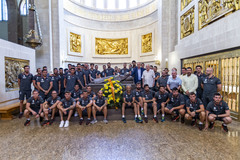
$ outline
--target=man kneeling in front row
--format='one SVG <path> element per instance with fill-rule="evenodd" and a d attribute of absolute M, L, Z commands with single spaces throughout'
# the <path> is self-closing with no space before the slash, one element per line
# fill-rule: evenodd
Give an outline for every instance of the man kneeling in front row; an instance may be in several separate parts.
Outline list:
<path fill-rule="evenodd" d="M 209 128 L 211 129 L 213 129 L 214 128 L 215 120 L 223 121 L 222 126 L 223 130 L 226 132 L 228 132 L 227 124 L 230 124 L 232 122 L 232 118 L 230 116 L 230 111 L 228 106 L 226 102 L 222 100 L 222 97 L 220 93 L 215 93 L 213 99 L 213 101 L 209 102 L 206 109 L 207 118 L 205 126 L 205 130 L 206 129 L 208 128 L 208 122 L 210 123 Z"/>
<path fill-rule="evenodd" d="M 92 112 L 94 119 L 91 123 L 92 124 L 93 124 L 97 123 L 96 114 L 98 112 L 103 112 L 104 116 L 104 118 L 103 122 L 106 124 L 108 123 L 107 118 L 107 98 L 103 96 L 103 92 L 101 89 L 98 93 L 98 94 L 95 98 L 94 96 L 93 103 Z"/>
<path fill-rule="evenodd" d="M 44 116 L 42 111 L 43 109 L 43 104 L 44 102 L 40 95 L 39 97 L 39 92 L 36 90 L 33 91 L 33 96 L 28 99 L 26 104 L 26 108 L 24 112 L 24 114 L 27 119 L 25 123 L 24 122 L 24 126 L 28 126 L 30 123 L 30 118 L 29 116 L 31 112 L 34 117 L 35 115 L 35 118 L 39 118 L 40 115 L 40 122 L 42 121 Z"/>
<path fill-rule="evenodd" d="M 57 106 L 59 110 L 60 118 L 61 116 L 61 121 L 59 126 L 60 128 L 64 127 L 68 127 L 69 126 L 69 122 L 76 104 L 74 99 L 71 96 L 71 92 L 67 91 L 66 91 L 64 96 L 66 97 L 62 99 Z M 63 116 L 65 115 L 67 115 L 67 119 L 64 123 L 64 119 Z"/>
<path fill-rule="evenodd" d="M 57 106 L 60 103 L 61 99 L 58 95 L 57 97 L 58 94 L 57 91 L 53 90 L 51 94 L 51 97 L 50 97 L 45 101 L 43 105 L 43 109 L 45 117 L 45 121 L 42 124 L 42 126 L 50 124 L 51 125 L 54 121 L 54 117 L 56 112 Z M 51 118 L 49 121 L 48 114 L 51 114 Z"/>
<path fill-rule="evenodd" d="M 185 100 L 183 95 L 179 93 L 179 91 L 176 87 L 172 89 L 172 93 L 169 94 L 169 98 L 170 100 L 168 104 L 167 103 L 167 107 L 165 107 L 165 113 L 171 114 L 173 117 L 172 116 L 172 121 L 177 121 L 179 119 L 179 115 L 181 115 L 181 123 L 184 123 L 184 119 L 185 111 L 184 107 L 185 103 Z"/>
<path fill-rule="evenodd" d="M 190 100 L 189 98 L 186 102 L 186 106 L 187 112 L 185 115 L 185 119 L 188 120 L 192 120 L 191 125 L 194 126 L 196 125 L 196 119 L 200 119 L 199 126 L 199 130 L 201 130 L 205 127 L 203 127 L 203 123 L 205 119 L 205 115 L 204 106 L 202 102 L 199 98 L 197 98 L 195 93 L 193 92 L 191 92 L 189 96 Z"/>

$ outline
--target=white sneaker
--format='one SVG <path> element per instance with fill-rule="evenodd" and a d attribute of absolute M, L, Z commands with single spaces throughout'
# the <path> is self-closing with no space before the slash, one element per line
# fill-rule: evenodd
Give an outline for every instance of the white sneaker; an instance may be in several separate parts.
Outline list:
<path fill-rule="evenodd" d="M 106 124 L 108 124 L 108 121 L 105 119 L 102 121 Z"/>
<path fill-rule="evenodd" d="M 91 120 L 91 124 L 93 124 L 97 123 L 97 120 L 93 120 L 92 122 Z"/>
<path fill-rule="evenodd" d="M 67 121 L 69 120 L 65 121 L 65 123 L 64 127 L 67 128 L 69 125 L 69 121 Z"/>
<path fill-rule="evenodd" d="M 61 121 L 59 126 L 61 129 L 64 125 L 64 121 Z"/>
<path fill-rule="evenodd" d="M 74 117 L 77 117 L 78 115 L 77 110 L 74 115 Z"/>

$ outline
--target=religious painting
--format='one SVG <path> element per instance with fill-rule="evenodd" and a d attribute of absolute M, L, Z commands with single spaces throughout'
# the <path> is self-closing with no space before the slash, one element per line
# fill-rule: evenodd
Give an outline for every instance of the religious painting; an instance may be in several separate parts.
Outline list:
<path fill-rule="evenodd" d="M 95 54 L 98 55 L 128 55 L 128 38 L 115 39 L 99 38 L 95 38 Z"/>
<path fill-rule="evenodd" d="M 182 15 L 180 19 L 181 20 L 180 24 L 181 22 L 181 39 L 190 35 L 193 33 L 194 33 L 194 7 L 192 7 L 192 8 Z"/>
<path fill-rule="evenodd" d="M 80 35 L 70 32 L 70 51 L 73 52 L 77 53 L 81 53 L 82 46 L 80 45 L 82 44 L 81 41 L 81 35 Z"/>
<path fill-rule="evenodd" d="M 17 90 L 19 88 L 18 83 L 18 75 L 24 71 L 24 67 L 25 65 L 29 65 L 29 60 L 18 59 L 9 57 L 5 57 L 5 91 L 7 92 Z"/>
<path fill-rule="evenodd" d="M 142 49 L 142 53 L 145 53 L 152 52 L 152 33 L 149 33 L 145 35 L 142 35 L 141 44 Z"/>
<path fill-rule="evenodd" d="M 211 23 L 235 11 L 240 9 L 240 0 L 199 0 L 198 4 L 199 8 L 199 29 L 201 29 Z"/>

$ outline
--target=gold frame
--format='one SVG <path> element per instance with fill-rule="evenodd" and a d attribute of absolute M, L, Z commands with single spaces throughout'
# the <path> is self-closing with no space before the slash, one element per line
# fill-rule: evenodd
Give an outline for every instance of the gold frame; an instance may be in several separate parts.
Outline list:
<path fill-rule="evenodd" d="M 219 52 L 212 54 L 200 56 L 192 58 L 182 59 L 182 66 L 187 67 L 191 67 L 194 69 L 197 64 L 201 64 L 203 68 L 203 72 L 205 72 L 206 68 L 210 66 L 214 68 L 214 75 L 220 79 L 222 83 L 222 89 L 221 94 L 223 95 L 223 99 L 228 103 L 231 111 L 231 115 L 235 120 L 240 121 L 240 49 L 235 49 L 235 50 Z"/>
<path fill-rule="evenodd" d="M 4 56 L 5 72 L 5 91 L 8 92 L 15 91 L 19 89 L 18 82 L 17 84 L 18 78 L 18 74 L 22 73 L 23 71 L 23 66 L 25 65 L 29 65 L 30 61 L 28 60 L 21 59 L 9 57 Z M 10 61 L 10 64 L 7 64 L 7 61 Z M 12 85 L 12 87 L 8 87 L 8 85 Z M 8 75 L 7 72 L 10 72 Z M 20 67 L 22 68 L 17 68 Z"/>
<path fill-rule="evenodd" d="M 195 12 L 195 8 L 194 6 L 191 8 L 180 17 L 180 38 L 182 39 L 194 33 L 194 29 L 195 17 L 194 10 Z"/>
<path fill-rule="evenodd" d="M 153 51 L 152 40 L 153 36 L 152 32 L 141 36 L 141 52 L 144 53 L 148 53 Z"/>
<path fill-rule="evenodd" d="M 128 55 L 128 38 L 119 38 L 115 39 L 107 38 L 95 38 L 95 55 L 124 55 Z"/>

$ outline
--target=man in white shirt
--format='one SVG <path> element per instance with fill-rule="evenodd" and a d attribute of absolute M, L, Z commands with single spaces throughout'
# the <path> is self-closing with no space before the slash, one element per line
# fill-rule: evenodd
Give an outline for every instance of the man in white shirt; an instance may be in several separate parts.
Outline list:
<path fill-rule="evenodd" d="M 196 95 L 196 91 L 198 87 L 198 79 L 196 75 L 192 74 L 192 68 L 190 67 L 187 68 L 187 73 L 186 75 L 182 77 L 182 88 L 185 99 L 185 100 L 189 99 L 189 96 L 191 92 L 194 92 Z"/>
<path fill-rule="evenodd" d="M 155 83 L 155 74 L 153 70 L 150 70 L 150 65 L 146 65 L 146 69 L 147 70 L 143 71 L 142 80 L 142 85 L 144 89 L 144 85 L 147 84 L 148 84 L 149 88 L 152 89 Z"/>

